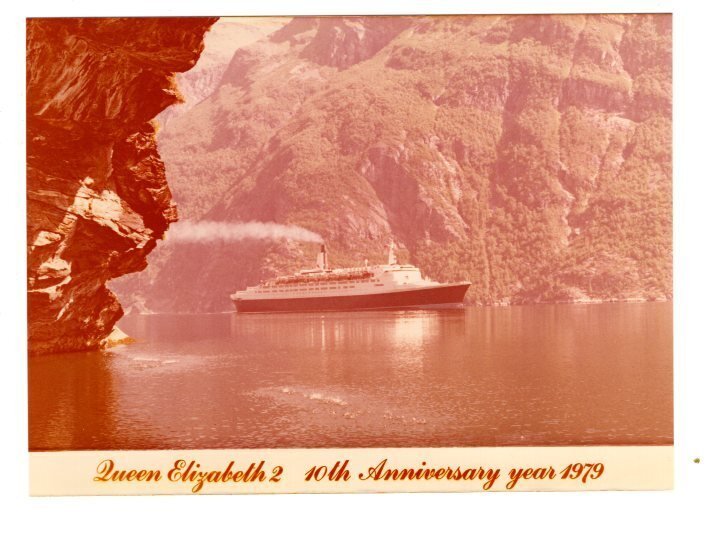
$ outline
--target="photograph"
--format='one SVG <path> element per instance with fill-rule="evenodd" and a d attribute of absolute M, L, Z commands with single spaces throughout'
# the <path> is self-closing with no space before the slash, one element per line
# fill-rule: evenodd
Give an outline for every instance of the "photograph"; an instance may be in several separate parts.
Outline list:
<path fill-rule="evenodd" d="M 81 451 L 599 447 L 673 447 L 674 439 L 673 382 L 673 16 L 669 13 L 175 17 L 31 17 L 26 20 L 28 447 L 31 455 Z"/>

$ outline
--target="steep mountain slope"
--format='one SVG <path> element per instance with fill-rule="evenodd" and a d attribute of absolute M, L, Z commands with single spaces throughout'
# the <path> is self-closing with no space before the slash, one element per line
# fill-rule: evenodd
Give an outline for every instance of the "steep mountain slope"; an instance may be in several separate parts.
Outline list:
<path fill-rule="evenodd" d="M 229 63 L 237 49 L 256 42 L 282 27 L 289 19 L 280 17 L 232 17 L 221 19 L 214 24 L 211 31 L 205 36 L 203 54 L 191 70 L 176 75 L 176 85 L 184 101 L 172 105 L 161 112 L 156 118 L 160 125 L 160 132 L 171 118 L 184 113 L 210 95 L 217 87 Z"/>
<path fill-rule="evenodd" d="M 202 51 L 203 36 L 215 18 L 107 19 L 29 19 L 27 25 L 27 201 L 29 350 L 31 354 L 99 348 L 123 312 L 117 299 L 105 286 L 108 279 L 145 268 L 145 258 L 177 216 L 155 143 L 155 128 L 150 122 L 158 113 L 178 100 L 172 74 L 191 68 Z"/>
<path fill-rule="evenodd" d="M 390 236 L 402 246 L 404 257 L 438 280 L 471 279 L 470 301 L 487 304 L 628 299 L 663 299 L 671 297 L 671 20 L 666 15 L 541 16 L 297 18 L 256 46 L 237 51 L 215 93 L 167 126 L 160 146 L 181 217 L 241 222 L 256 220 L 295 224 L 320 233 L 329 244 L 336 266 L 379 260 Z M 314 250 L 308 245 L 283 240 L 164 247 L 153 269 L 135 279 L 122 280 L 122 292 L 130 299 L 142 295 L 151 309 L 192 311 L 228 308 L 228 293 L 258 279 L 310 263 Z"/>

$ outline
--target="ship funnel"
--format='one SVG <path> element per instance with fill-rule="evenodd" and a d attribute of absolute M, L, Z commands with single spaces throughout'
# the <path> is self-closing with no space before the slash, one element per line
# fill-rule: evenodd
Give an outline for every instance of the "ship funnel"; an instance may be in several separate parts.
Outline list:
<path fill-rule="evenodd" d="M 316 262 L 318 269 L 324 270 L 328 270 L 328 264 L 327 253 L 325 244 L 322 244 L 321 247 L 320 252 L 317 256 Z"/>

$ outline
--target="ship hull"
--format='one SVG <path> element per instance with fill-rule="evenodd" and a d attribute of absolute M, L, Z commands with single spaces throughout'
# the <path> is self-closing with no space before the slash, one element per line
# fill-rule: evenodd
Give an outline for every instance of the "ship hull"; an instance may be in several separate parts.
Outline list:
<path fill-rule="evenodd" d="M 470 283 L 457 283 L 445 285 L 401 290 L 382 293 L 319 297 L 309 298 L 239 299 L 233 300 L 237 311 L 241 313 L 322 311 L 341 311 L 391 309 L 411 309 L 461 307 Z"/>

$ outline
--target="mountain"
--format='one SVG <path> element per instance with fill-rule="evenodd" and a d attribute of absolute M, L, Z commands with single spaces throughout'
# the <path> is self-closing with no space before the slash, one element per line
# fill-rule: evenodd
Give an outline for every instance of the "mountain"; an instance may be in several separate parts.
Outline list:
<path fill-rule="evenodd" d="M 476 16 L 296 18 L 266 38 L 235 51 L 216 88 L 206 99 L 168 121 L 158 139 L 181 221 L 272 222 L 297 225 L 319 233 L 328 242 L 334 266 L 348 266 L 381 260 L 390 237 L 401 246 L 400 256 L 439 281 L 471 279 L 470 302 L 488 304 L 668 299 L 672 297 L 671 16 L 645 15 Z M 311 264 L 316 250 L 310 244 L 291 241 L 250 240 L 232 243 L 160 244 L 146 271 L 117 281 L 114 286 L 126 304 L 140 303 L 153 311 L 206 311 L 230 309 L 229 293 L 245 285 Z"/>
<path fill-rule="evenodd" d="M 217 21 L 205 38 L 202 56 L 191 70 L 176 74 L 176 85 L 183 100 L 166 108 L 156 118 L 160 125 L 160 131 L 168 120 L 185 112 L 210 95 L 217 87 L 229 63 L 237 49 L 253 43 L 277 30 L 287 22 L 287 18 L 277 17 L 229 17 Z"/>
<path fill-rule="evenodd" d="M 27 228 L 29 353 L 34 354 L 100 348 L 123 311 L 115 295 L 105 286 L 108 279 L 145 268 L 147 255 L 177 216 L 155 141 L 156 127 L 150 121 L 162 110 L 179 100 L 172 75 L 192 68 L 202 51 L 203 36 L 216 18 L 71 18 L 63 19 L 29 19 L 27 25 Z"/>

